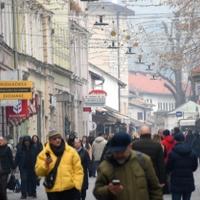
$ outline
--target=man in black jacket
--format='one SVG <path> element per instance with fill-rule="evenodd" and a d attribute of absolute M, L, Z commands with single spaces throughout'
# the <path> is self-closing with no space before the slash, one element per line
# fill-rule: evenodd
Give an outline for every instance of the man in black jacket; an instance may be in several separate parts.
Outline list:
<path fill-rule="evenodd" d="M 165 180 L 165 172 L 164 157 L 164 153 L 162 148 L 160 144 L 155 142 L 151 139 L 151 131 L 149 127 L 145 125 L 140 128 L 140 139 L 133 142 L 133 149 L 137 151 L 139 151 L 148 155 L 151 159 L 152 160 L 155 171 L 161 185 L 164 186 Z"/>
<path fill-rule="evenodd" d="M 8 146 L 5 139 L 1 136 L 0 137 L 0 200 L 7 200 L 6 188 L 7 184 L 8 175 L 14 167 L 13 158 L 11 150 Z"/>

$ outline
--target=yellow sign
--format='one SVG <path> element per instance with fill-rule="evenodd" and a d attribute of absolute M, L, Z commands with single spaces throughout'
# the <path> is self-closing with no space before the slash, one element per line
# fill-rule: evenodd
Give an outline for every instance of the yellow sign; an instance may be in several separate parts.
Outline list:
<path fill-rule="evenodd" d="M 0 81 L 0 88 L 32 88 L 32 81 L 23 81 L 19 80 L 21 81 Z"/>
<path fill-rule="evenodd" d="M 25 99 L 32 99 L 32 81 L 0 81 L 0 99 L 3 100 L 8 100 Z"/>

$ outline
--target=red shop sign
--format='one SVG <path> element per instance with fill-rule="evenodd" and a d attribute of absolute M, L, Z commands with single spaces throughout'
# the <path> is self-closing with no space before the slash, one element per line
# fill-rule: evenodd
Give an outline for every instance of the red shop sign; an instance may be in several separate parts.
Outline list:
<path fill-rule="evenodd" d="M 28 117 L 29 115 L 28 101 L 26 100 L 19 100 L 17 104 L 14 106 L 10 106 L 6 107 L 6 118 L 9 119 L 23 119 Z"/>

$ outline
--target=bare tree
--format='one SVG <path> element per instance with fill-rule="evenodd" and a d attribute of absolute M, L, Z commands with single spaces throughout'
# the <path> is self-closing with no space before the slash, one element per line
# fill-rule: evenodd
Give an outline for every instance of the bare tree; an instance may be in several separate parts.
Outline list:
<path fill-rule="evenodd" d="M 158 75 L 167 81 L 166 82 L 165 87 L 172 93 L 175 99 L 176 103 L 176 107 L 182 104 L 186 101 L 186 93 L 191 80 L 189 77 L 185 84 L 183 82 L 183 73 L 187 74 L 190 78 L 191 69 L 199 64 L 200 57 L 199 59 L 200 48 L 199 46 L 200 42 L 199 38 L 200 24 L 200 18 L 198 15 L 198 9 L 200 5 L 200 0 L 169 0 L 169 4 L 171 5 L 173 12 L 173 19 L 169 22 L 162 22 L 162 26 L 164 31 L 165 37 L 165 41 L 163 45 L 164 46 L 163 50 L 157 51 L 159 58 L 159 66 Z"/>

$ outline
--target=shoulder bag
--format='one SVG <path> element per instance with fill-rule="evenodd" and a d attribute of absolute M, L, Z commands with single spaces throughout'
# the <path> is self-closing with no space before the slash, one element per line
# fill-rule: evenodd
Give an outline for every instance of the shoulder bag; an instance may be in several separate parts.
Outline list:
<path fill-rule="evenodd" d="M 62 156 L 62 155 L 58 157 L 56 161 L 55 166 L 53 168 L 45 178 L 43 184 L 47 189 L 50 189 L 54 187 L 52 186 L 54 186 L 57 173 L 57 169 L 60 163 Z"/>

